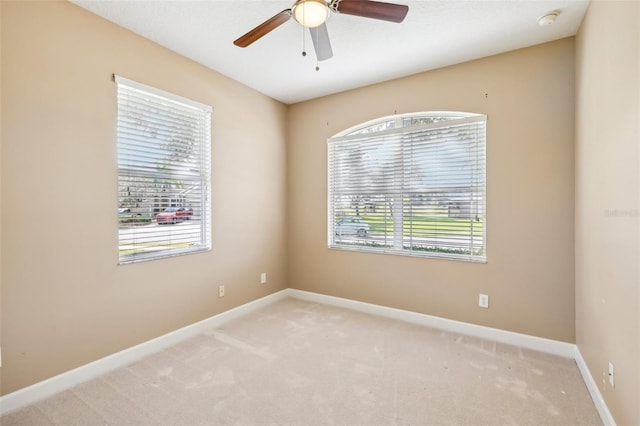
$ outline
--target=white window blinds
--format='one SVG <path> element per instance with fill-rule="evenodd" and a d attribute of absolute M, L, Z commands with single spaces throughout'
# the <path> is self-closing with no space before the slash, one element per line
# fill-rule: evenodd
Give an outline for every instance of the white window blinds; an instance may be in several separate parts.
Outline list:
<path fill-rule="evenodd" d="M 457 113 L 432 113 L 398 117 L 392 120 L 385 118 L 328 140 L 328 233 L 329 247 L 429 257 L 440 257 L 463 260 L 486 261 L 485 168 L 485 150 L 486 116 Z"/>
<path fill-rule="evenodd" d="M 129 263 L 207 250 L 211 250 L 210 163 L 211 123 L 211 107 L 116 76 L 118 113 L 117 118 L 119 255 L 119 263 Z"/>

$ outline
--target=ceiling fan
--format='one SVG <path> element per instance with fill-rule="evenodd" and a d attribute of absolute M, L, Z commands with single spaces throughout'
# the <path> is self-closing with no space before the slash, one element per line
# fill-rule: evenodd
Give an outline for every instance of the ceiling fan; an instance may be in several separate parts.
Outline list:
<path fill-rule="evenodd" d="M 318 61 L 322 61 L 331 58 L 333 54 L 327 29 L 326 22 L 331 12 L 375 19 L 398 23 L 403 21 L 408 11 L 408 6 L 397 4 L 366 0 L 296 0 L 291 9 L 286 9 L 254 28 L 233 42 L 237 47 L 247 47 L 262 37 L 286 22 L 292 17 L 303 26 L 309 29 Z"/>

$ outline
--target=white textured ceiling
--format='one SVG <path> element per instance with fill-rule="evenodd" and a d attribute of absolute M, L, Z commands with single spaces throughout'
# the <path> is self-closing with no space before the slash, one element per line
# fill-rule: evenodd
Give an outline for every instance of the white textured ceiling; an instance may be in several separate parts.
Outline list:
<path fill-rule="evenodd" d="M 292 19 L 246 48 L 239 48 L 232 44 L 235 39 L 282 10 L 290 8 L 294 1 L 268 0 L 199 0 L 155 0 L 135 1 L 71 0 L 76 4 L 90 11 L 273 98 L 289 104 L 504 52 L 575 35 L 588 6 L 588 0 L 480 0 L 468 1 L 446 0 L 386 0 L 410 6 L 405 22 L 399 24 L 346 15 L 332 14 L 327 24 L 334 55 L 330 60 L 320 62 L 320 71 L 315 71 L 316 61 L 309 34 Z M 555 24 L 541 28 L 536 22 L 539 17 L 554 9 L 561 12 Z M 307 57 L 301 56 L 305 33 Z"/>

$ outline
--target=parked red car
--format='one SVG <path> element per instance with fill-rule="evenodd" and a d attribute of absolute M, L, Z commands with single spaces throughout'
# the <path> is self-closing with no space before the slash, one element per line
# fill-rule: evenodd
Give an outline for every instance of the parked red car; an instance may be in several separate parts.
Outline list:
<path fill-rule="evenodd" d="M 170 223 L 174 224 L 181 221 L 185 220 L 189 220 L 193 214 L 193 210 L 191 208 L 187 209 L 183 207 L 169 207 L 155 217 L 158 224 L 166 223 Z"/>

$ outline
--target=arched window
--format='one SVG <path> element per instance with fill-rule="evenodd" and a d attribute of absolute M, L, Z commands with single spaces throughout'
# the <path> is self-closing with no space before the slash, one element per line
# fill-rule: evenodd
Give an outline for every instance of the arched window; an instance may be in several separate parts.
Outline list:
<path fill-rule="evenodd" d="M 426 112 L 383 117 L 348 129 L 328 140 L 328 243 L 330 248 L 346 249 L 428 257 L 440 257 L 459 260 L 486 261 L 485 173 L 486 115 L 455 112 Z"/>

